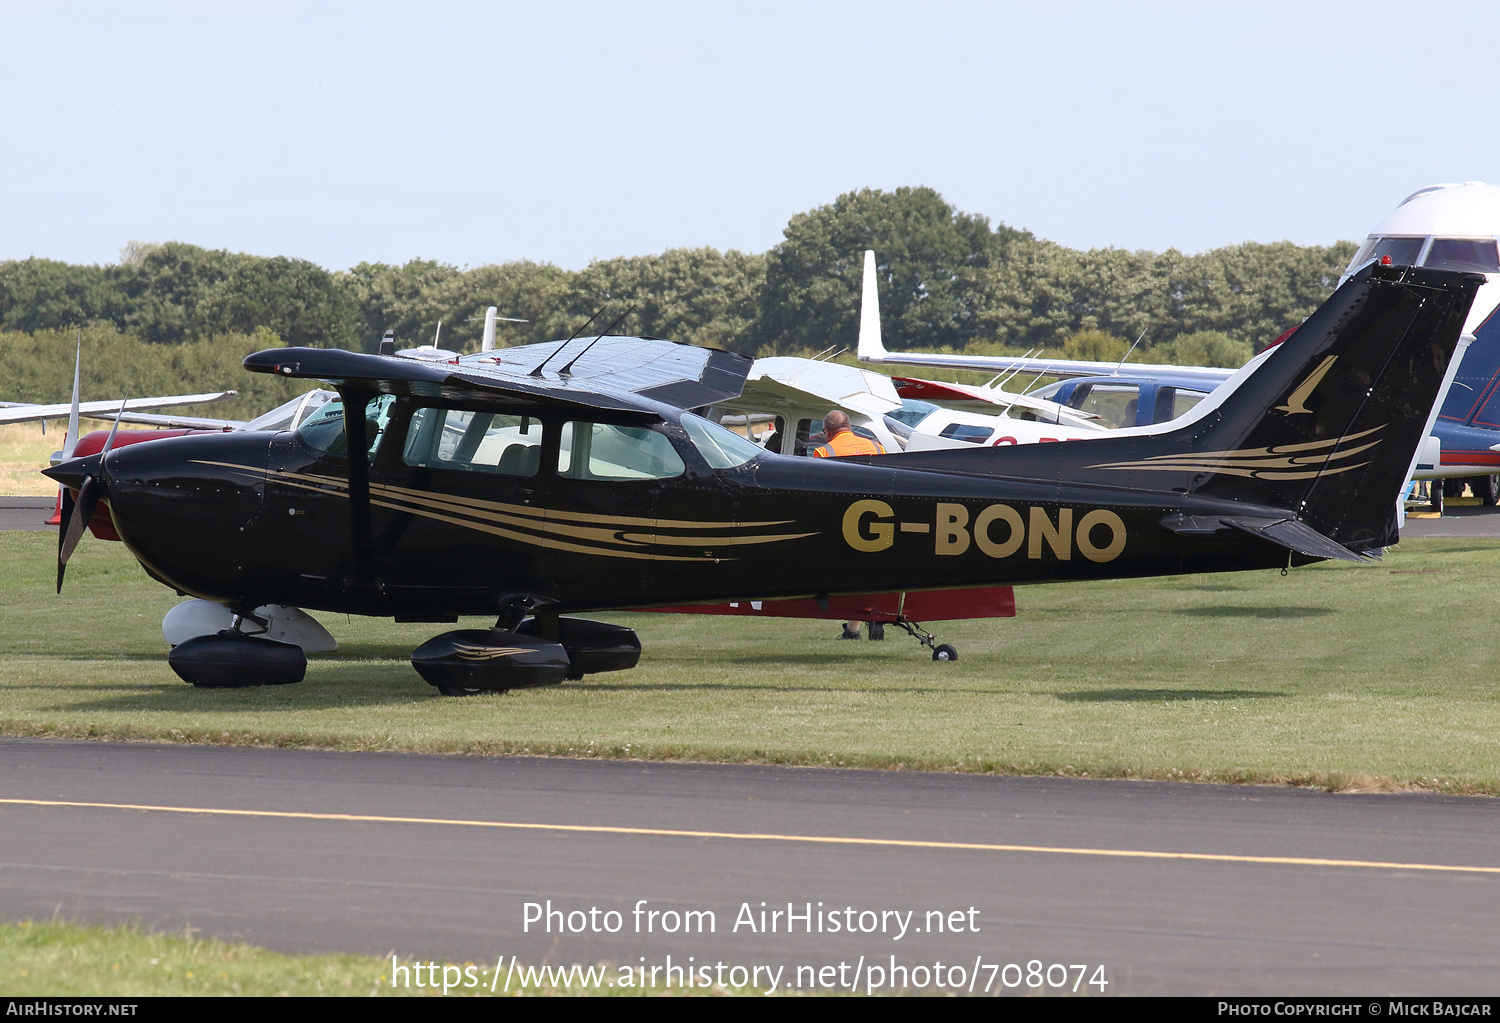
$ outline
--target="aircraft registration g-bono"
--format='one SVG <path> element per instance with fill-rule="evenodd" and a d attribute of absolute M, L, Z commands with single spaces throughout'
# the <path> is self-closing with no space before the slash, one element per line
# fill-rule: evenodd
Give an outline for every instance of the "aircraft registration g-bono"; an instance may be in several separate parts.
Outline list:
<path fill-rule="evenodd" d="M 412 653 L 415 670 L 446 695 L 540 686 L 636 664 L 641 646 L 632 629 L 570 616 L 582 612 L 746 600 L 837 597 L 851 594 L 1288 567 L 1333 558 L 1363 562 L 1398 539 L 1394 504 L 1432 420 L 1482 274 L 1375 264 L 1359 270 L 1286 342 L 1159 434 L 1110 435 L 1085 443 L 990 446 L 837 459 L 805 459 L 775 454 L 686 410 L 718 404 L 739 395 L 751 362 L 741 356 L 654 339 L 602 336 L 433 360 L 293 347 L 249 356 L 248 370 L 326 381 L 341 394 L 291 432 L 194 435 L 106 450 L 45 470 L 69 490 L 59 545 L 59 588 L 68 556 L 99 502 L 106 503 L 116 531 L 153 579 L 234 611 L 232 627 L 176 644 L 168 661 L 181 678 L 201 687 L 299 682 L 307 664 L 302 648 L 267 638 L 254 610 L 270 603 L 412 621 L 455 622 L 460 615 L 495 616 L 494 628 L 444 632 Z"/>

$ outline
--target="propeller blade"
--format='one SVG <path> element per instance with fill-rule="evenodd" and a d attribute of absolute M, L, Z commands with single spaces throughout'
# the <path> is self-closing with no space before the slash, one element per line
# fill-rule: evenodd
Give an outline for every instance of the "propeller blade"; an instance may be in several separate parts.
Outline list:
<path fill-rule="evenodd" d="M 80 541 L 83 533 L 93 516 L 99 502 L 100 488 L 94 477 L 89 476 L 84 479 L 76 501 L 71 498 L 71 492 L 64 490 L 64 505 L 60 528 L 58 562 L 57 591 L 60 594 L 66 564 Z"/>
<path fill-rule="evenodd" d="M 65 560 L 62 553 L 66 540 L 68 526 L 71 521 L 76 502 L 70 489 L 65 487 L 60 487 L 61 501 L 59 517 L 57 592 L 60 594 L 65 567 Z"/>
<path fill-rule="evenodd" d="M 110 451 L 123 415 L 129 400 L 127 393 L 116 416 L 100 456 L 100 470 L 102 475 L 105 471 L 104 459 Z"/>

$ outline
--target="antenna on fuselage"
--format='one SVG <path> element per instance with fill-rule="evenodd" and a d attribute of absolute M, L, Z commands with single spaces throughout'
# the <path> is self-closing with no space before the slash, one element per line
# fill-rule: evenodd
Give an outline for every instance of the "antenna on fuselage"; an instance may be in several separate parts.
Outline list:
<path fill-rule="evenodd" d="M 559 370 L 559 376 L 571 376 L 571 367 L 599 341 L 602 337 L 606 336 L 628 316 L 637 307 L 631 306 L 602 333 L 594 338 L 582 351 Z"/>
<path fill-rule="evenodd" d="M 598 310 L 553 352 L 548 355 L 538 366 L 528 374 L 533 377 L 541 377 L 545 365 L 560 352 L 600 315 L 607 309 L 607 305 Z"/>
<path fill-rule="evenodd" d="M 383 356 L 389 356 L 394 355 L 395 347 L 394 331 L 391 329 L 386 329 L 379 346 L 379 354 Z"/>
<path fill-rule="evenodd" d="M 1113 376 L 1118 376 L 1120 370 L 1144 337 L 1146 333 L 1146 329 L 1144 329 L 1122 359 L 1120 361 L 1110 375 Z"/>

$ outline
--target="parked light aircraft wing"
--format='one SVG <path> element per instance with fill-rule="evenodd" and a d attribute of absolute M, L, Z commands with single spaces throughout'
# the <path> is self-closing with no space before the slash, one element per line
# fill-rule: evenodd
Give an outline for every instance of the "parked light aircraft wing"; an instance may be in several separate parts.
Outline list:
<path fill-rule="evenodd" d="M 122 422 L 142 422 L 132 416 L 131 410 L 157 409 L 225 401 L 237 396 L 237 390 L 189 395 L 178 395 L 130 399 L 125 402 L 125 413 L 120 417 Z M 26 422 L 67 417 L 74 406 L 70 403 L 16 405 L 0 408 L 0 424 Z M 81 414 L 108 413 L 108 418 L 113 419 L 122 406 L 119 400 L 80 402 L 77 409 Z"/>
<path fill-rule="evenodd" d="M 166 429 L 181 429 L 230 431 L 246 425 L 246 421 L 182 415 L 173 413 L 160 414 L 150 413 L 132 413 L 127 411 L 119 417 L 122 423 L 150 426 Z"/>
<path fill-rule="evenodd" d="M 927 401 L 945 407 L 993 414 L 995 410 L 1011 408 L 1029 411 L 1045 421 L 1085 427 L 1100 419 L 1098 415 L 1065 406 L 1047 399 L 1005 390 L 1001 387 L 983 387 L 905 377 L 893 377 L 899 395 Z"/>
<path fill-rule="evenodd" d="M 1076 360 L 932 353 L 894 353 L 886 350 L 881 335 L 878 316 L 870 317 L 862 314 L 857 352 L 859 360 L 864 362 L 975 370 L 993 373 L 1019 372 L 1056 377 L 1112 375 L 1121 369 L 1120 363 Z M 1236 371 L 1230 368 L 1174 366 L 1172 371 L 1200 379 L 1209 389 L 1228 379 Z M 873 250 L 865 250 L 863 308 L 877 308 L 875 257 Z"/>
<path fill-rule="evenodd" d="M 844 365 L 793 357 L 771 357 L 756 360 L 746 380 L 745 394 L 762 393 L 769 398 L 783 398 L 799 405 L 824 403 L 862 413 L 874 419 L 902 409 L 902 402 L 891 379 L 885 375 Z"/>

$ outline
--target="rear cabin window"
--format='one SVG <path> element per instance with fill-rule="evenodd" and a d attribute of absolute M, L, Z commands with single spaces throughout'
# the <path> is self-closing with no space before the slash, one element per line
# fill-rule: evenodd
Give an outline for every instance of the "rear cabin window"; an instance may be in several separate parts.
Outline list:
<path fill-rule="evenodd" d="M 404 451 L 404 462 L 410 466 L 484 472 L 508 476 L 531 477 L 538 473 L 543 427 L 539 419 L 506 414 L 437 408 L 421 408 L 414 412 Z"/>
<path fill-rule="evenodd" d="M 1175 388 L 1170 418 L 1175 419 L 1185 414 L 1192 409 L 1207 396 L 1207 392 L 1200 391 L 1184 388 Z"/>
<path fill-rule="evenodd" d="M 671 478 L 685 473 L 686 465 L 667 437 L 650 429 L 575 421 L 564 424 L 558 459 L 558 475 L 565 478 L 602 481 L 615 481 Z"/>
<path fill-rule="evenodd" d="M 1206 392 L 1184 387 L 1164 386 L 1157 390 L 1155 414 L 1152 422 L 1161 423 L 1176 419 L 1192 409 L 1206 396 Z"/>
<path fill-rule="evenodd" d="M 940 433 L 940 437 L 976 444 L 981 444 L 987 441 L 993 431 L 991 428 L 967 424 L 954 423 L 943 428 Z"/>

